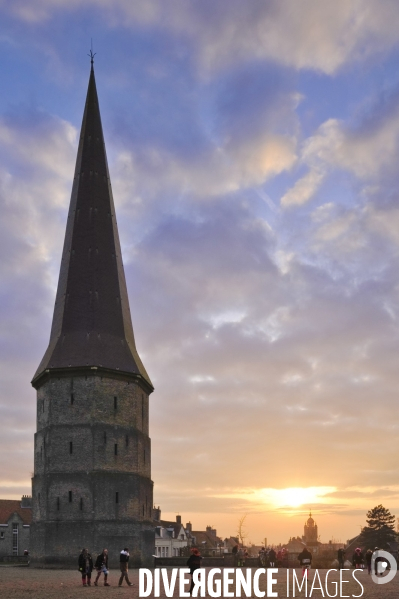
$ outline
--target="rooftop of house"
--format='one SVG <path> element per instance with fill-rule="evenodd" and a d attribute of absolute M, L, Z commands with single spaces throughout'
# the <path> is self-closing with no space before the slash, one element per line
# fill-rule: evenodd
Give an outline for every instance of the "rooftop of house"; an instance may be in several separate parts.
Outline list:
<path fill-rule="evenodd" d="M 162 528 L 168 532 L 170 537 L 178 539 L 183 533 L 186 538 L 185 530 L 183 524 L 176 522 L 171 521 L 159 520 L 155 529 L 156 533 L 159 537 L 161 528 Z"/>
<path fill-rule="evenodd" d="M 0 499 L 0 524 L 7 524 L 11 516 L 15 513 L 19 515 L 22 520 L 24 524 L 30 525 L 32 520 L 32 507 L 21 507 L 21 500 L 16 500 Z"/>
<path fill-rule="evenodd" d="M 217 548 L 219 544 L 223 544 L 223 540 L 216 535 L 207 530 L 208 531 L 192 531 L 192 536 L 195 537 L 197 547 L 200 549 L 201 547 L 210 548 Z"/>

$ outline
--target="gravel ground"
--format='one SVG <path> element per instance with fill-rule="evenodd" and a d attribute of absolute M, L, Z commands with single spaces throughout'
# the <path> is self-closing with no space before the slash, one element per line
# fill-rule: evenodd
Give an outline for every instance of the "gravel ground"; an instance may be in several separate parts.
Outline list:
<path fill-rule="evenodd" d="M 101 576 L 99 587 L 82 587 L 79 571 L 61 570 L 44 570 L 25 567 L 0 567 L 0 599 L 22 599 L 26 598 L 41 599 L 77 599 L 87 595 L 93 598 L 118 597 L 118 598 L 131 597 L 138 598 L 139 575 L 138 570 L 130 570 L 129 575 L 134 587 L 127 587 L 125 581 L 122 587 L 118 587 L 119 571 L 111 570 L 108 580 L 111 586 L 104 588 Z M 372 582 L 366 571 L 356 573 L 364 588 L 363 597 L 370 599 L 397 599 L 399 595 L 399 574 L 390 582 L 384 585 L 378 585 Z M 358 583 L 354 582 L 350 571 L 345 571 L 345 579 L 352 581 L 343 585 L 343 594 L 341 595 L 338 588 L 338 597 L 343 596 L 360 596 L 361 589 Z M 278 582 L 272 589 L 278 592 L 278 597 L 287 597 L 286 580 L 286 570 L 280 569 L 277 576 Z M 320 577 L 323 582 L 324 593 L 326 597 L 324 581 L 327 570 L 319 570 Z M 329 576 L 331 582 L 339 580 L 339 575 L 333 571 Z M 311 596 L 317 599 L 323 596 L 320 590 L 314 590 Z M 328 589 L 330 596 L 334 596 L 334 588 L 331 584 Z M 266 590 L 266 581 L 262 582 L 261 578 L 260 590 Z M 296 591 L 296 597 L 305 597 L 305 593 Z M 310 570 L 309 581 L 313 580 L 314 570 Z M 292 570 L 290 570 L 291 580 L 290 597 L 292 597 Z M 179 597 L 178 587 L 173 597 Z M 165 597 L 162 585 L 161 586 L 161 597 Z M 296 570 L 298 578 L 301 574 L 301 570 Z M 310 588 L 307 595 L 310 596 Z M 170 569 L 168 571 L 170 577 Z"/>

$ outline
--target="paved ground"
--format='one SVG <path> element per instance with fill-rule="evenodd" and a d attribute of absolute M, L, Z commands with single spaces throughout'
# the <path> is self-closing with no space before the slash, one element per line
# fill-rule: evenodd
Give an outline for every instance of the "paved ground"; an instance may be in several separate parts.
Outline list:
<path fill-rule="evenodd" d="M 124 586 L 119 588 L 118 584 L 119 572 L 112 569 L 109 577 L 110 587 L 99 586 L 82 587 L 79 571 L 42 570 L 25 567 L 0 567 L 0 599 L 80 599 L 85 596 L 96 598 L 114 597 L 123 598 L 138 598 L 139 570 L 130 571 L 130 577 L 135 586 L 131 587 Z M 361 596 L 362 588 L 353 579 L 350 571 L 345 571 L 344 579 L 352 581 L 343 585 L 342 595 L 338 587 L 338 596 L 360 596 L 370 599 L 397 599 L 399 595 L 399 573 L 390 583 L 383 585 L 376 585 L 365 571 L 357 573 L 358 578 L 364 587 L 364 591 Z M 278 592 L 278 597 L 287 597 L 286 578 L 286 570 L 280 569 L 277 577 L 278 581 L 273 590 Z M 330 583 L 328 589 L 330 596 L 335 596 L 333 581 L 340 581 L 336 572 L 331 572 L 329 576 Z M 320 577 L 323 583 L 324 597 L 328 596 L 325 589 L 325 577 L 328 570 L 319 570 Z M 320 590 L 314 590 L 311 596 L 317 599 L 323 596 Z M 290 570 L 291 581 L 289 597 L 292 597 L 292 570 Z M 295 597 L 305 597 L 305 593 L 296 591 Z M 261 590 L 266 590 L 266 580 L 260 583 Z M 315 570 L 310 571 L 309 581 L 313 580 Z M 178 588 L 173 597 L 179 597 Z M 299 578 L 302 571 L 296 569 Z M 165 593 L 161 589 L 161 597 L 165 597 Z M 310 588 L 307 595 L 310 596 Z M 168 572 L 170 577 L 170 568 Z"/>

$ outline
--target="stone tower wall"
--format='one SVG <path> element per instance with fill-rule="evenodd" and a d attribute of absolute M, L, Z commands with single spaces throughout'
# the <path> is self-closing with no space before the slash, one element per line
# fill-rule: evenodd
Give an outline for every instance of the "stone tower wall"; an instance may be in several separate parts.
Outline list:
<path fill-rule="evenodd" d="M 111 564 L 114 553 L 116 561 L 120 550 L 127 545 L 137 563 L 148 563 L 154 547 L 154 536 L 152 524 L 153 486 L 151 479 L 151 447 L 148 432 L 149 415 L 148 392 L 132 378 L 124 380 L 91 373 L 83 376 L 50 376 L 37 391 L 37 432 L 35 436 L 35 471 L 32 483 L 33 502 L 32 550 L 37 562 L 47 565 L 67 564 L 76 565 L 77 556 L 84 545 L 97 554 L 105 547 L 109 548 Z"/>

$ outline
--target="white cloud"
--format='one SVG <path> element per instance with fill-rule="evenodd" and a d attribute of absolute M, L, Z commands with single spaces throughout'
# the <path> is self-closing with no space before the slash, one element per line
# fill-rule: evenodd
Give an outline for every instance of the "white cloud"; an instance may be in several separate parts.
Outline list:
<path fill-rule="evenodd" d="M 356 0 L 331 3 L 314 0 L 303 0 L 299 3 L 294 3 L 290 0 L 273 0 L 266 2 L 255 0 L 249 4 L 231 0 L 228 5 L 207 0 L 195 1 L 177 0 L 167 5 L 161 0 L 116 0 L 111 4 L 105 0 L 89 0 L 85 5 L 102 12 L 110 26 L 136 27 L 140 26 L 161 28 L 183 37 L 188 43 L 197 45 L 200 64 L 205 73 L 250 60 L 272 60 L 280 64 L 301 69 L 315 69 L 331 74 L 348 62 L 355 60 L 363 61 L 380 52 L 386 52 L 396 45 L 399 16 L 398 4 L 393 0 Z M 63 1 L 55 0 L 36 0 L 34 11 L 28 0 L 18 0 L 11 4 L 9 10 L 19 18 L 33 23 L 50 18 L 60 11 L 66 13 L 79 10 L 82 4 L 76 0 Z"/>
<path fill-rule="evenodd" d="M 134 150 L 119 154 L 115 167 L 115 188 L 120 199 L 124 198 L 139 202 L 142 195 L 155 196 L 163 190 L 177 190 L 181 193 L 208 197 L 230 193 L 256 185 L 260 185 L 273 176 L 291 167 L 295 160 L 295 138 L 265 134 L 256 138 L 227 142 L 220 146 L 211 145 L 198 159 L 185 159 L 166 148 L 158 147 L 140 148 L 138 156 Z M 157 172 L 157 178 L 153 177 L 153 172 Z"/>
<path fill-rule="evenodd" d="M 281 199 L 281 204 L 283 207 L 287 207 L 295 205 L 299 206 L 309 201 L 313 196 L 323 181 L 324 175 L 320 170 L 314 169 L 308 173 L 297 181 L 293 187 L 285 193 Z"/>

